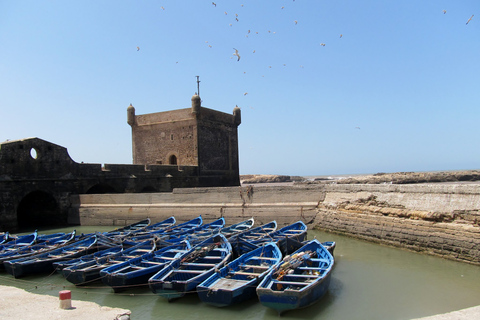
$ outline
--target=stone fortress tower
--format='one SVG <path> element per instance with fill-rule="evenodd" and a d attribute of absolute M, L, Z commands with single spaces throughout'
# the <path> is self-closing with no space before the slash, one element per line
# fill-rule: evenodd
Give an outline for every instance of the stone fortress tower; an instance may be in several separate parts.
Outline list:
<path fill-rule="evenodd" d="M 127 123 L 132 127 L 132 138 L 133 164 L 146 165 L 187 166 L 198 166 L 197 176 L 224 176 L 229 183 L 225 185 L 239 185 L 239 170 L 238 137 L 237 129 L 241 122 L 241 115 L 240 108 L 235 107 L 232 115 L 202 107 L 200 98 L 196 93 L 191 99 L 191 108 L 140 115 L 135 115 L 135 109 L 131 104 L 127 109 Z"/>

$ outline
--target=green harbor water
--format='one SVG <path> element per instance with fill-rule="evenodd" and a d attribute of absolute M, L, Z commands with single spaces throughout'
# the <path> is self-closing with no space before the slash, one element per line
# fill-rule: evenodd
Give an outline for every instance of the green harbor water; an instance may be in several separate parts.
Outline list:
<path fill-rule="evenodd" d="M 287 319 L 322 319 L 337 320 L 356 319 L 381 320 L 410 319 L 448 312 L 470 307 L 480 305 L 480 267 L 375 244 L 338 235 L 311 230 L 308 234 L 308 239 L 316 238 L 322 241 L 336 241 L 335 258 L 336 263 L 328 293 L 318 303 L 305 309 L 287 312 L 281 317 Z M 152 293 L 148 288 L 136 288 L 116 295 L 111 288 L 103 286 L 101 282 L 85 287 L 76 287 L 67 281 L 59 274 L 32 276 L 16 279 L 4 272 L 0 272 L 0 284 L 21 288 L 33 293 L 58 296 L 59 290 L 72 290 L 72 307 L 76 300 L 92 301 L 104 306 L 124 308 L 132 311 L 132 320 L 157 319 L 266 319 L 278 319 L 277 313 L 262 306 L 256 299 L 229 308 L 218 308 L 203 304 L 195 294 L 170 302 Z M 76 232 L 109 231 L 111 227 L 78 227 Z M 49 233 L 61 231 L 71 231 L 71 229 L 50 229 L 41 233 Z"/>

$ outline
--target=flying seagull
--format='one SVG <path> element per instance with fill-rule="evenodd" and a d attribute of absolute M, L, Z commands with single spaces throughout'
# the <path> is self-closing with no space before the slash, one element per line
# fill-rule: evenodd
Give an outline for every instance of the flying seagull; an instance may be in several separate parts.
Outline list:
<path fill-rule="evenodd" d="M 137 48 L 136 46 L 138 52 L 140 49 L 137 45 Z"/>
<path fill-rule="evenodd" d="M 447 11 L 445 10 L 443 10 L 443 12 L 445 15 Z"/>
<path fill-rule="evenodd" d="M 233 48 L 235 51 L 236 52 L 232 55 L 237 56 L 237 61 L 241 60 L 240 59 L 240 56 L 237 49 Z"/>
<path fill-rule="evenodd" d="M 214 2 L 212 2 L 212 6 L 213 4 L 216 8 L 216 3 Z"/>
<path fill-rule="evenodd" d="M 472 19 L 474 15 L 472 15 L 468 20 L 466 23 L 467 26 L 468 24 Z"/>

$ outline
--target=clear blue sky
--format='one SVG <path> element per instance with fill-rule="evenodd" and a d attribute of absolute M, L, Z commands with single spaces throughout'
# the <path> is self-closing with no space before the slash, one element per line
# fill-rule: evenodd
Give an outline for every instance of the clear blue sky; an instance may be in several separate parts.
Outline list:
<path fill-rule="evenodd" d="M 0 0 L 0 141 L 37 137 L 65 147 L 74 161 L 92 163 L 132 163 L 131 132 L 127 122 L 126 109 L 131 102 L 139 114 L 191 107 L 190 97 L 197 91 L 195 76 L 200 75 L 200 91 L 202 106 L 230 113 L 237 104 L 242 110 L 242 123 L 239 128 L 240 174 L 323 175 L 384 172 L 480 169 L 480 1 L 408 0 L 295 0 L 222 0 L 210 1 L 192 0 L 138 1 L 110 0 L 28 1 Z M 238 49 L 241 58 L 238 62 L 233 47 Z"/>

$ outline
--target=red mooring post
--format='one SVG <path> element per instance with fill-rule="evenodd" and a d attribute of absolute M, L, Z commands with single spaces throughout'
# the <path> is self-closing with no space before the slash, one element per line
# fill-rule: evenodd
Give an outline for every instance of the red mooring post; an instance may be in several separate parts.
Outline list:
<path fill-rule="evenodd" d="M 59 292 L 60 306 L 61 309 L 70 309 L 71 307 L 71 291 L 69 290 L 64 290 Z"/>

